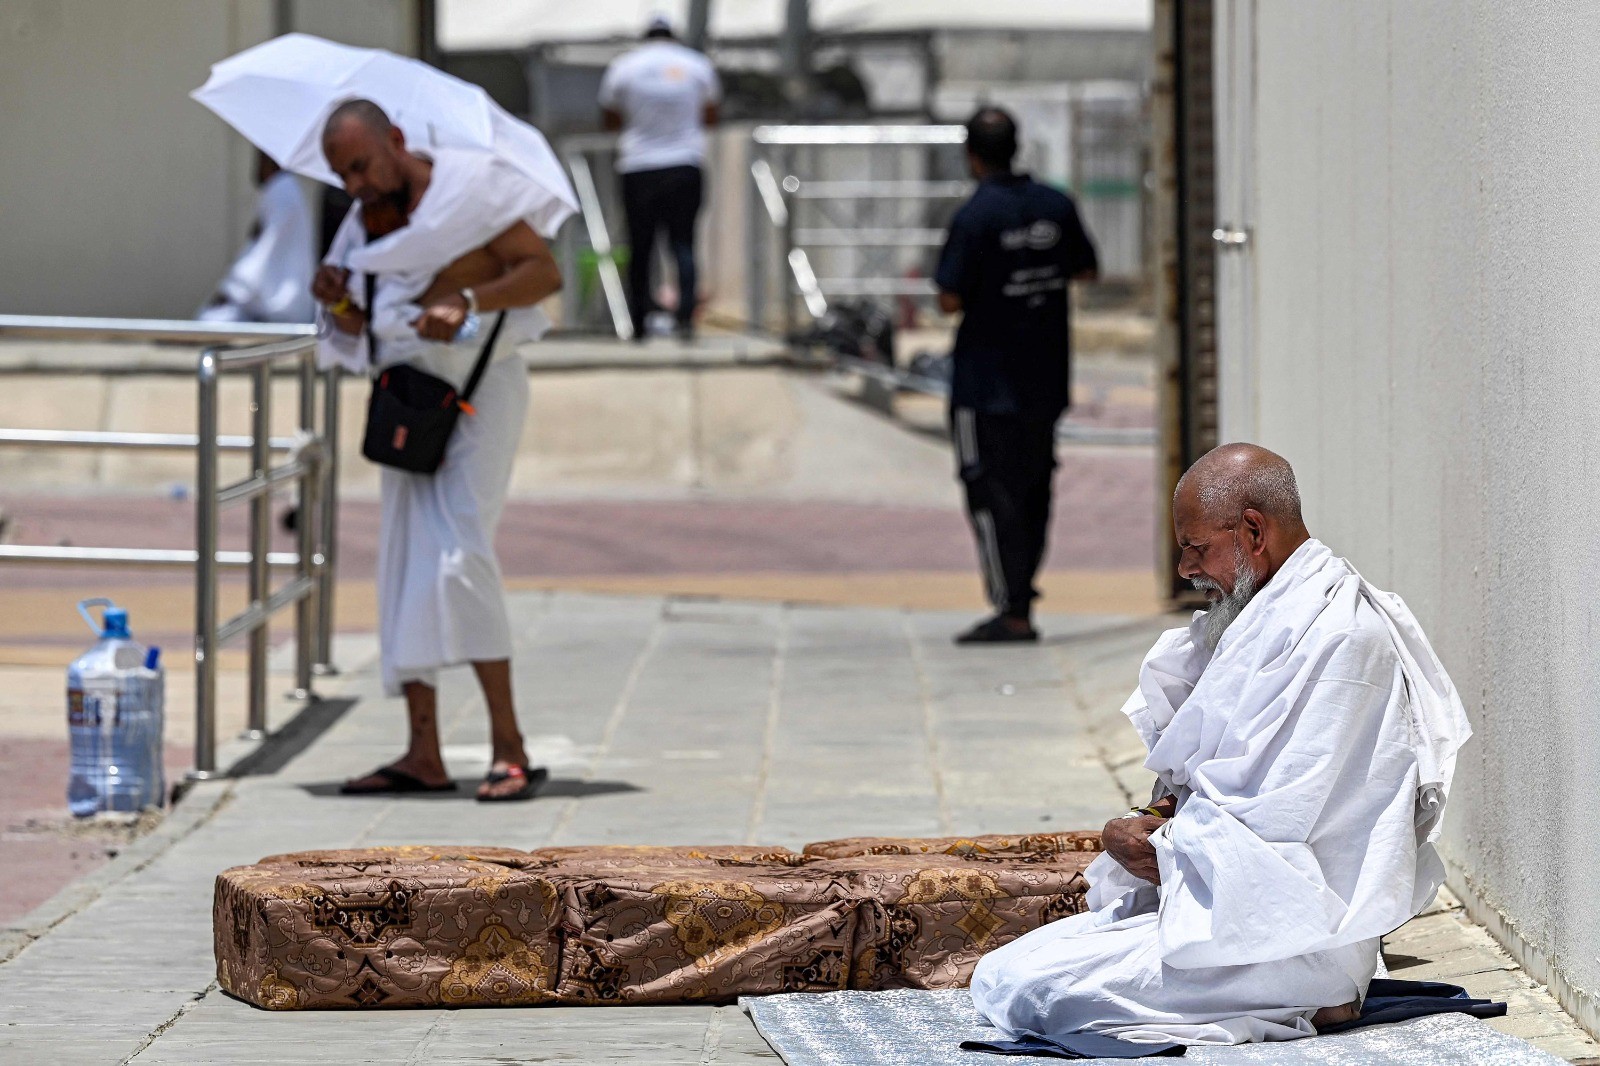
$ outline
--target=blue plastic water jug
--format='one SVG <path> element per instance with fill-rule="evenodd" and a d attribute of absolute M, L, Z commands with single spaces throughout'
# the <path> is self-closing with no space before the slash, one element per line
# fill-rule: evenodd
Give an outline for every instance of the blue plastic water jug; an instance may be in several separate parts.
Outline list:
<path fill-rule="evenodd" d="M 165 790 L 163 757 L 164 681 L 159 648 L 147 648 L 130 638 L 127 612 L 103 597 L 80 601 L 78 609 L 98 638 L 95 644 L 69 666 L 67 683 L 68 713 L 71 753 L 68 804 L 73 815 L 83 817 L 102 811 L 134 812 L 163 805 Z M 97 624 L 89 608 L 104 607 L 103 620 Z"/>

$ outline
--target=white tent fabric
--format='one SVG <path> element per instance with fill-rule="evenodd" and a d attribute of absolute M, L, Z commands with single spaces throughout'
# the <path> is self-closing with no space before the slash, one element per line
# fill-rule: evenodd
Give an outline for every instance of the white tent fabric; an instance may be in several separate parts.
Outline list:
<path fill-rule="evenodd" d="M 811 0 L 812 28 L 826 32 L 936 29 L 1107 30 L 1147 30 L 1151 27 L 1153 0 L 988 0 L 980 5 L 967 0 Z M 445 51 L 513 49 L 540 42 L 593 40 L 640 35 L 652 15 L 665 13 L 680 30 L 686 18 L 689 0 L 590 0 L 578 5 L 564 0 L 438 0 L 438 37 Z M 784 0 L 711 0 L 711 32 L 713 37 L 732 38 L 775 35 L 783 29 Z"/>

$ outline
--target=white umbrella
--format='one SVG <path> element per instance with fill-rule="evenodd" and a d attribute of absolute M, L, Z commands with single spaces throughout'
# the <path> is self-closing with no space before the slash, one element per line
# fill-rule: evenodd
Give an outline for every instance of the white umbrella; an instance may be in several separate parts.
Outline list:
<path fill-rule="evenodd" d="M 540 131 L 510 115 L 481 89 L 421 62 L 381 50 L 350 47 L 307 34 L 291 33 L 245 50 L 213 66 L 207 82 L 190 96 L 214 112 L 287 170 L 333 185 L 341 184 L 327 164 L 321 149 L 321 131 L 332 110 L 347 99 L 365 98 L 379 105 L 403 132 L 410 148 L 473 148 L 489 151 L 510 163 L 567 209 L 561 215 L 577 210 L 576 196 L 552 149 Z"/>

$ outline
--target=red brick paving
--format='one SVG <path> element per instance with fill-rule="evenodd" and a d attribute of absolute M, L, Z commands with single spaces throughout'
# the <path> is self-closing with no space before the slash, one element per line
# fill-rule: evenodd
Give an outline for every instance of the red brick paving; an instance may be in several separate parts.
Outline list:
<path fill-rule="evenodd" d="M 881 505 L 841 502 L 720 499 L 707 501 L 510 501 L 501 525 L 498 549 L 508 576 L 630 575 L 765 571 L 830 573 L 905 570 L 968 570 L 974 566 L 971 536 L 959 507 Z M 1154 558 L 1153 461 L 1143 449 L 1069 456 L 1058 473 L 1056 509 L 1048 567 L 1058 569 L 1122 569 L 1147 565 Z M 183 547 L 193 545 L 191 505 L 163 498 L 53 498 L 0 496 L 0 506 L 13 517 L 10 543 Z M 341 508 L 340 577 L 368 580 L 373 576 L 380 515 L 375 501 L 346 501 Z M 0 587 L 48 587 L 61 579 L 58 570 L 0 567 Z M 243 545 L 244 515 L 236 510 L 225 515 L 223 545 Z M 146 571 L 146 580 L 185 583 L 193 579 L 184 571 Z M 292 539 L 279 531 L 274 550 L 292 550 Z"/>

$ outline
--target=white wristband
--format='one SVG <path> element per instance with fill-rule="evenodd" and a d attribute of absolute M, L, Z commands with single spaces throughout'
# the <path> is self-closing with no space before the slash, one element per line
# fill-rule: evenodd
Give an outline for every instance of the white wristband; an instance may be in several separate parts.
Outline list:
<path fill-rule="evenodd" d="M 470 315 L 477 315 L 479 312 L 478 300 L 474 289 L 470 287 L 460 289 L 460 294 L 465 300 L 467 304 L 467 310 Z"/>

